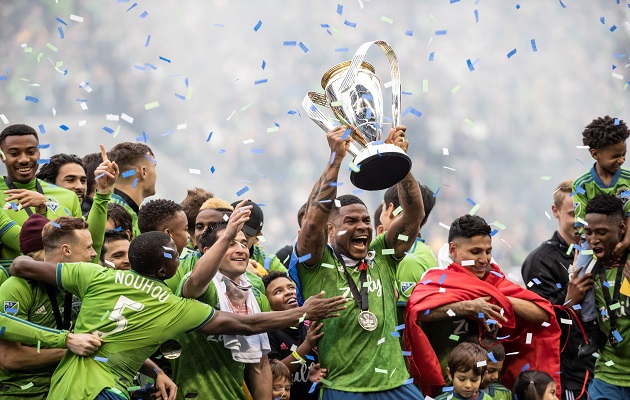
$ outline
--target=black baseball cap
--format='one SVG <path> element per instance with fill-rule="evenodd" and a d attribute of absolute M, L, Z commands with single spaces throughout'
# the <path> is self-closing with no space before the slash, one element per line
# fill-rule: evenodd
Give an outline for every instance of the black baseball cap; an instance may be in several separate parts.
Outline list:
<path fill-rule="evenodd" d="M 244 206 L 252 206 L 250 218 L 244 225 L 243 228 L 244 233 L 250 236 L 258 236 L 259 232 L 262 231 L 264 219 L 263 212 L 261 208 L 255 203 L 250 200 Z M 235 208 L 242 201 L 237 201 L 231 204 Z"/>

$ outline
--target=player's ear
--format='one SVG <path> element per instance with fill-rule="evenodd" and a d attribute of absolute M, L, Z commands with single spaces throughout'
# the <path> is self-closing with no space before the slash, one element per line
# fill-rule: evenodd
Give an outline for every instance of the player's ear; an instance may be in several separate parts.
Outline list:
<path fill-rule="evenodd" d="M 70 256 L 71 254 L 71 250 L 69 245 L 67 244 L 63 244 L 61 247 L 62 253 L 67 256 Z"/>

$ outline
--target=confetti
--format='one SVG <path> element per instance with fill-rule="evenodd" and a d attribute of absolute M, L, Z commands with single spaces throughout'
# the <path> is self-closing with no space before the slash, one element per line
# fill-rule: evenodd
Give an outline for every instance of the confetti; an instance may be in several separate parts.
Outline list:
<path fill-rule="evenodd" d="M 470 59 L 468 59 L 467 58 L 466 63 L 470 72 L 474 71 L 474 67 Z"/>
<path fill-rule="evenodd" d="M 343 24 L 353 28 L 356 28 L 356 25 L 358 24 L 348 21 L 349 20 L 345 20 Z"/>
<path fill-rule="evenodd" d="M 448 309 L 446 313 L 451 317 L 455 317 L 456 315 L 457 314 L 453 311 L 451 310 L 453 309 Z"/>
<path fill-rule="evenodd" d="M 5 125 L 8 124 L 9 124 L 9 120 L 7 118 L 4 114 L 0 114 L 0 120 L 2 120 L 2 121 Z"/>
<path fill-rule="evenodd" d="M 125 178 L 132 176 L 136 174 L 136 171 L 134 170 L 130 170 L 122 172 L 122 177 Z"/>
<path fill-rule="evenodd" d="M 516 55 L 517 50 L 515 49 L 514 49 L 508 53 L 507 56 L 508 59 L 512 57 L 515 53 Z"/>
<path fill-rule="evenodd" d="M 527 333 L 526 335 L 526 339 L 525 343 L 527 344 L 531 344 L 532 340 L 532 338 L 533 334 L 531 333 Z"/>
<path fill-rule="evenodd" d="M 460 337 L 458 335 L 452 334 L 449 336 L 449 340 L 458 341 L 459 341 Z"/>
<path fill-rule="evenodd" d="M 381 16 L 380 19 L 383 22 L 390 23 L 388 24 L 393 24 L 393 19 L 390 18 L 385 16 Z"/>
<path fill-rule="evenodd" d="M 435 35 L 445 35 L 447 34 L 447 30 L 437 30 L 439 31 L 435 31 Z"/>
<path fill-rule="evenodd" d="M 375 368 L 375 372 L 380 373 L 388 374 L 386 373 L 388 373 L 387 370 L 382 369 L 378 368 Z"/>
<path fill-rule="evenodd" d="M 336 12 L 340 15 L 342 15 L 343 9 L 343 7 L 340 3 L 339 5 L 338 3 Z"/>
<path fill-rule="evenodd" d="M 172 259 L 173 257 L 170 253 L 166 252 L 163 252 L 164 257 L 167 258 Z"/>
<path fill-rule="evenodd" d="M 198 169 L 189 169 L 189 173 L 194 174 L 200 175 L 201 173 L 202 172 Z"/>
<path fill-rule="evenodd" d="M 306 45 L 305 45 L 301 42 L 299 42 L 298 45 L 298 47 L 300 47 L 304 53 L 307 53 L 309 50 Z"/>
<path fill-rule="evenodd" d="M 429 61 L 434 61 L 434 52 L 431 52 L 429 56 Z"/>
<path fill-rule="evenodd" d="M 403 111 L 401 115 L 404 117 L 405 116 L 410 113 L 419 118 L 420 117 L 422 116 L 422 112 L 421 112 L 413 107 L 409 106 L 408 108 Z"/>
<path fill-rule="evenodd" d="M 145 110 L 149 110 L 157 108 L 160 106 L 158 101 L 154 101 L 156 102 L 153 102 L 145 104 Z"/>
<path fill-rule="evenodd" d="M 396 216 L 402 212 L 403 210 L 402 206 L 399 206 L 393 211 L 393 215 Z"/>
<path fill-rule="evenodd" d="M 237 197 L 239 197 L 241 196 L 248 191 L 249 191 L 249 187 L 248 186 L 244 186 L 243 188 L 236 192 Z"/>
<path fill-rule="evenodd" d="M 71 14 L 69 18 L 70 20 L 75 21 L 81 23 L 83 23 L 84 19 L 84 17 L 82 17 L 75 15 Z"/>
<path fill-rule="evenodd" d="M 394 253 L 394 249 L 383 249 L 382 251 L 382 255 L 393 255 Z"/>
<path fill-rule="evenodd" d="M 532 50 L 533 52 L 537 52 L 537 47 L 535 39 L 531 39 L 530 43 L 531 43 Z"/>
<path fill-rule="evenodd" d="M 108 358 L 103 357 L 99 357 L 98 356 L 94 357 L 94 360 L 100 362 L 108 362 Z"/>
<path fill-rule="evenodd" d="M 29 382 L 28 384 L 20 386 L 20 387 L 22 390 L 26 390 L 32 388 L 34 386 L 33 382 Z"/>
<path fill-rule="evenodd" d="M 262 79 L 254 81 L 255 86 L 256 85 L 264 83 L 267 83 L 268 81 L 268 79 L 264 78 L 266 79 Z"/>
<path fill-rule="evenodd" d="M 262 26 L 262 22 L 263 21 L 259 20 L 256 25 L 255 25 L 253 29 L 257 32 L 260 28 Z"/>
<path fill-rule="evenodd" d="M 487 364 L 486 360 L 482 360 L 484 361 L 478 361 L 476 364 L 477 367 L 482 367 L 487 366 Z"/>
<path fill-rule="evenodd" d="M 35 97 L 30 96 L 26 96 L 25 99 L 27 101 L 33 102 L 34 103 L 38 103 L 39 101 L 39 99 Z"/>

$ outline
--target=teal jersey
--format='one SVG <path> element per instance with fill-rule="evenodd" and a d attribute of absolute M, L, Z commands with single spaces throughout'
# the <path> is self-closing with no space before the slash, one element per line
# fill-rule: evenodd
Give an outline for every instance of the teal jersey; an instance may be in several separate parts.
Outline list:
<path fill-rule="evenodd" d="M 620 340 L 616 347 L 612 347 L 607 341 L 603 348 L 599 353 L 595 366 L 594 377 L 614 386 L 625 387 L 630 387 L 630 375 L 627 373 L 630 368 L 630 339 L 630 319 L 628 313 L 630 305 L 630 301 L 627 296 L 620 294 L 618 306 L 612 305 L 613 311 L 617 313 L 616 326 L 618 332 L 623 340 Z M 601 313 L 606 310 L 603 290 L 609 290 L 612 299 L 617 268 L 605 269 L 608 288 L 602 288 L 598 274 L 594 275 L 595 281 L 595 297 L 597 308 L 599 309 L 598 318 L 599 327 L 607 338 L 610 332 L 610 321 L 608 315 L 605 316 Z"/>
<path fill-rule="evenodd" d="M 443 392 L 434 398 L 434 400 L 467 400 L 471 398 L 469 398 L 463 397 L 451 390 Z M 477 400 L 494 400 L 488 394 L 481 391 L 480 391 L 476 393 L 479 395 L 476 399 Z"/>
<path fill-rule="evenodd" d="M 4 340 L 19 342 L 23 344 L 35 346 L 39 345 L 52 348 L 65 348 L 68 331 L 62 331 L 37 325 L 12 315 L 0 312 L 0 338 Z"/>
<path fill-rule="evenodd" d="M 261 246 L 254 244 L 252 249 L 252 253 L 250 258 L 254 260 L 264 267 L 268 271 L 274 271 L 287 272 L 286 268 L 278 258 L 275 254 L 267 254 Z"/>
<path fill-rule="evenodd" d="M 368 260 L 367 280 L 369 311 L 375 315 L 378 323 L 376 329 L 372 331 L 365 330 L 359 325 L 358 318 L 361 311 L 354 301 L 346 303 L 347 309 L 340 311 L 340 317 L 326 320 L 323 327 L 324 336 L 318 341 L 319 361 L 322 367 L 327 369 L 327 374 L 325 388 L 351 392 L 374 392 L 387 390 L 399 387 L 409 378 L 403 358 L 399 338 L 393 335 L 397 327 L 395 288 L 395 272 L 398 262 L 390 255 L 382 255 L 386 247 L 383 233 L 371 242 Z M 339 295 L 352 299 L 347 279 L 339 262 L 334 255 L 332 248 L 327 245 L 319 263 L 311 267 L 299 262 L 297 266 L 305 300 L 323 290 L 328 298 Z M 358 269 L 349 265 L 348 271 L 358 287 L 360 288 Z"/>
<path fill-rule="evenodd" d="M 174 295 L 162 281 L 143 276 L 132 270 L 126 271 L 108 269 L 95 264 L 85 263 L 60 263 L 57 268 L 57 285 L 82 299 L 82 307 L 75 326 L 75 332 L 98 334 L 103 340 L 102 346 L 91 357 L 81 357 L 67 353 L 53 374 L 49 399 L 93 399 L 105 388 L 127 393 L 135 375 L 145 360 L 159 348 L 160 344 L 182 333 L 195 330 L 205 325 L 214 315 L 214 308 L 192 299 L 183 299 Z"/>
<path fill-rule="evenodd" d="M 245 400 L 245 395 L 243 391 L 244 372 L 245 364 L 233 360 L 231 351 L 225 347 L 223 335 L 208 335 L 194 332 L 181 334 L 176 338 L 182 345 L 182 355 L 173 362 L 173 372 L 174 380 L 178 387 L 177 399 L 195 398 L 202 399 Z M 214 283 L 210 282 L 207 291 L 198 300 L 219 309 L 219 302 L 217 290 Z M 253 287 L 253 293 L 262 312 L 270 312 L 270 306 L 266 297 Z M 181 295 L 181 288 L 189 275 L 182 280 L 178 294 Z"/>
<path fill-rule="evenodd" d="M 482 392 L 486 393 L 492 400 L 512 400 L 513 398 L 511 390 L 499 383 L 492 383 Z"/>
<path fill-rule="evenodd" d="M 609 186 L 605 186 L 600 177 L 598 176 L 594 165 L 590 171 L 577 178 L 572 184 L 573 200 L 574 205 L 576 226 L 581 226 L 584 224 L 580 220 L 584 220 L 586 204 L 597 195 L 602 194 L 612 195 L 621 199 L 624 204 L 624 214 L 626 217 L 630 216 L 630 203 L 625 195 L 621 194 L 630 190 L 630 170 L 620 168 L 614 175 Z"/>
<path fill-rule="evenodd" d="M 10 277 L 0 288 L 0 304 L 4 305 L 3 311 L 14 316 L 38 325 L 55 329 L 56 323 L 51 303 L 44 284 L 15 277 Z M 27 396 L 31 398 L 45 399 L 49 390 L 51 377 L 57 365 L 49 366 L 24 370 L 0 370 L 0 387 L 4 387 L 0 392 L 0 397 L 5 398 L 12 396 Z M 57 294 L 56 298 L 60 313 L 63 317 L 64 295 L 55 288 Z"/>
<path fill-rule="evenodd" d="M 109 201 L 111 203 L 119 204 L 128 212 L 132 219 L 132 226 L 131 239 L 133 239 L 141 234 L 138 224 L 138 207 L 135 203 L 131 205 L 128 201 L 128 197 L 123 193 L 115 189 Z"/>
<path fill-rule="evenodd" d="M 46 203 L 47 207 L 45 216 L 51 220 L 61 216 L 65 216 L 82 217 L 81 209 L 77 195 L 72 191 L 59 187 L 38 179 L 36 179 L 26 184 L 14 183 L 17 189 L 25 189 L 36 191 L 36 184 L 38 181 L 46 198 Z M 17 226 L 21 227 L 29 216 L 26 210 L 21 208 L 15 201 L 8 205 L 5 202 L 7 195 L 3 192 L 9 189 L 6 183 L 6 179 L 3 175 L 0 179 L 0 206 L 6 214 Z M 14 230 L 12 236 L 17 238 L 17 248 L 14 246 L 2 246 L 0 253 L 1 258 L 5 260 L 10 260 L 21 254 L 19 251 L 19 231 Z M 5 239 L 1 230 L 14 227 L 6 224 L 2 225 L 0 220 L 0 236 L 4 245 Z M 31 207 L 31 211 L 35 214 L 35 209 Z"/>

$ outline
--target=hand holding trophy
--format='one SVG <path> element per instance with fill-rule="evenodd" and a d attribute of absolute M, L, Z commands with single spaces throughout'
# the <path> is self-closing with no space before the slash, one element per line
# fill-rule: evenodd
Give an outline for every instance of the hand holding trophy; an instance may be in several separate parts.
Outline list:
<path fill-rule="evenodd" d="M 405 134 L 405 127 L 400 125 L 401 92 L 400 77 L 397 58 L 392 48 L 384 41 L 365 42 L 357 51 L 351 61 L 342 62 L 329 69 L 322 78 L 321 84 L 326 93 L 308 92 L 301 104 L 311 119 L 326 132 L 333 130 L 335 126 L 314 104 L 331 108 L 338 121 L 347 127 L 356 127 L 349 133 L 353 140 L 347 151 L 354 157 L 353 163 L 359 168 L 352 170 L 351 181 L 356 187 L 366 190 L 379 190 L 391 187 L 404 178 L 411 170 L 411 160 L 406 153 L 408 143 Z M 380 83 L 373 66 L 363 60 L 368 49 L 373 44 L 378 45 L 387 55 L 390 66 L 392 81 L 392 112 L 393 128 L 386 140 L 382 139 L 383 127 L 383 97 Z"/>

